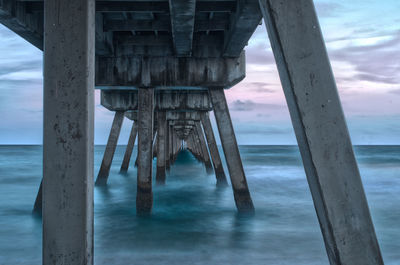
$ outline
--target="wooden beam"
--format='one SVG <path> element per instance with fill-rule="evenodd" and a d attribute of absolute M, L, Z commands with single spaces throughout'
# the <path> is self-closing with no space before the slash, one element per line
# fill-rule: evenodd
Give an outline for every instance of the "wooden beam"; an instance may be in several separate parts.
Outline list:
<path fill-rule="evenodd" d="M 169 3 L 171 18 L 172 33 L 173 39 L 174 49 L 178 57 L 190 56 L 192 51 L 193 35 L 194 28 L 196 0 L 170 0 Z"/>
<path fill-rule="evenodd" d="M 227 57 L 235 57 L 239 56 L 241 52 L 247 44 L 248 41 L 259 24 L 262 18 L 262 15 L 259 7 L 258 0 L 238 0 L 237 3 L 236 13 L 232 16 L 230 30 L 227 32 L 224 43 L 224 50 L 223 54 Z"/>

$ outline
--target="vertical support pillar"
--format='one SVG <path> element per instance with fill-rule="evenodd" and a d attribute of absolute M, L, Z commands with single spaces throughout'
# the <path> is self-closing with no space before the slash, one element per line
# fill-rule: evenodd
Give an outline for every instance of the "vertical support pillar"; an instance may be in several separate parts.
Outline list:
<path fill-rule="evenodd" d="M 132 155 L 132 153 L 136 139 L 137 133 L 137 121 L 134 121 L 132 126 L 128 142 L 123 160 L 120 171 L 123 172 L 127 172 L 129 167 L 130 160 Z"/>
<path fill-rule="evenodd" d="M 156 180 L 157 184 L 165 184 L 166 176 L 166 123 L 167 125 L 166 118 L 166 113 L 165 111 L 162 111 L 158 112 L 158 130 L 157 151 L 157 165 Z"/>
<path fill-rule="evenodd" d="M 120 111 L 116 111 L 115 114 L 110 133 L 104 154 L 99 173 L 96 180 L 96 185 L 106 185 L 108 178 L 110 169 L 116 148 L 122 125 L 124 117 L 124 112 Z"/>
<path fill-rule="evenodd" d="M 312 0 L 285 1 L 271 0 L 260 0 L 260 7 L 264 17 L 286 99 L 302 157 L 307 177 L 324 240 L 330 264 L 335 265 L 351 264 L 356 265 L 377 265 L 383 263 L 359 172 L 335 82 L 326 50 L 314 5 Z"/>
<path fill-rule="evenodd" d="M 169 125 L 169 135 L 170 139 L 169 144 L 169 153 L 168 156 L 169 154 L 170 167 L 173 163 L 173 151 L 174 137 L 173 132 L 172 125 Z"/>
<path fill-rule="evenodd" d="M 167 119 L 165 130 L 166 128 L 166 141 L 165 145 L 166 159 L 166 170 L 169 170 L 170 168 L 170 159 L 169 155 L 170 139 L 170 132 L 168 122 L 168 120 Z"/>
<path fill-rule="evenodd" d="M 95 0 L 50 0 L 44 2 L 44 88 L 43 169 L 43 264 L 86 264 L 93 264 L 93 169 L 94 109 L 95 5 Z"/>
<path fill-rule="evenodd" d="M 235 199 L 236 205 L 240 213 L 241 212 L 254 212 L 254 206 L 249 191 L 237 143 L 232 123 L 223 88 L 211 88 L 209 91 L 217 124 L 228 168 L 230 176 Z"/>
<path fill-rule="evenodd" d="M 138 101 L 138 164 L 137 187 L 137 192 L 136 205 L 137 213 L 142 213 L 146 214 L 151 212 L 153 202 L 152 185 L 152 158 L 153 136 L 153 126 L 154 104 L 154 88 L 139 88 Z"/>
<path fill-rule="evenodd" d="M 204 111 L 201 115 L 201 120 L 208 145 L 215 172 L 217 182 L 217 186 L 227 186 L 227 180 L 224 171 L 220 156 L 212 127 L 209 117 L 209 113 Z"/>
<path fill-rule="evenodd" d="M 205 140 L 202 128 L 199 121 L 196 121 L 195 126 L 199 140 L 200 147 L 202 151 L 203 156 L 207 174 L 212 174 L 213 170 L 212 164 L 211 163 L 209 154 L 207 146 Z"/>

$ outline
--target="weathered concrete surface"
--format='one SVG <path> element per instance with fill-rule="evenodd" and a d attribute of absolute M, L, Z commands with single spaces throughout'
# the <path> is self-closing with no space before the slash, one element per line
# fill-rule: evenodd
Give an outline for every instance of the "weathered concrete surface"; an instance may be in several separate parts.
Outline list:
<path fill-rule="evenodd" d="M 178 57 L 190 56 L 192 51 L 193 34 L 194 30 L 196 0 L 170 0 L 169 4 L 171 16 L 172 34 L 175 52 Z"/>
<path fill-rule="evenodd" d="M 239 212 L 254 212 L 254 206 L 249 191 L 240 155 L 231 119 L 223 88 L 218 89 L 209 89 L 212 104 L 213 102 L 214 112 L 226 160 L 230 176 L 237 208 Z"/>
<path fill-rule="evenodd" d="M 166 146 L 165 144 L 166 151 L 165 149 L 166 153 L 166 170 L 169 170 L 170 168 L 170 158 L 169 154 L 170 142 L 170 127 L 168 122 L 167 120 L 166 135 Z"/>
<path fill-rule="evenodd" d="M 118 140 L 124 117 L 124 113 L 120 111 L 116 111 L 115 114 L 110 133 L 104 154 L 99 173 L 96 180 L 96 185 L 106 185 L 107 183 L 108 178 L 110 169 L 116 148 L 118 141 Z"/>
<path fill-rule="evenodd" d="M 195 121 L 200 120 L 200 115 L 198 111 L 168 111 L 167 114 L 167 120 L 172 121 L 172 120 L 177 121 L 185 120 L 186 121 Z M 208 91 L 207 92 L 208 94 Z"/>
<path fill-rule="evenodd" d="M 169 140 L 168 155 L 169 165 L 168 169 L 170 169 L 170 168 L 173 163 L 172 155 L 173 153 L 173 140 L 174 142 L 173 136 L 173 132 L 172 125 L 169 124 L 168 126 L 169 134 Z"/>
<path fill-rule="evenodd" d="M 349 135 L 321 31 L 312 0 L 285 1 L 271 0 L 261 0 L 260 2 L 277 64 L 282 84 L 287 101 L 313 199 L 323 235 L 329 260 L 332 265 L 370 265 L 384 264 L 381 255 L 367 203 Z"/>
<path fill-rule="evenodd" d="M 159 184 L 165 184 L 166 176 L 166 135 L 167 137 L 166 131 L 167 127 L 166 112 L 158 112 L 158 126 L 157 157 L 157 162 L 156 183 Z"/>
<path fill-rule="evenodd" d="M 209 113 L 204 111 L 201 115 L 201 120 L 208 145 L 211 157 L 212 162 L 214 167 L 217 183 L 217 186 L 227 186 L 227 181 L 223 167 L 218 149 L 215 138 L 211 123 L 209 117 Z"/>
<path fill-rule="evenodd" d="M 245 55 L 244 51 L 238 57 L 230 58 L 209 58 L 179 57 L 167 56 L 160 57 L 148 56 L 144 57 L 140 56 L 122 56 L 118 57 L 100 56 L 96 56 L 96 86 L 127 86 L 136 88 L 150 86 L 167 88 L 170 87 L 197 87 L 220 86 L 227 88 L 231 87 L 245 78 Z"/>
<path fill-rule="evenodd" d="M 257 7 L 257 0 L 235 1 L 181 0 L 169 1 L 164 0 L 146 1 L 97 1 L 96 10 L 96 54 L 103 56 L 134 56 L 138 57 L 161 56 L 190 56 L 199 58 L 220 57 L 226 56 L 233 57 L 239 56 L 261 19 L 260 11 Z M 40 49 L 43 49 L 43 0 L 26 0 L 22 1 L 10 0 L 0 0 L 0 22 Z M 154 32 L 154 34 L 140 34 L 143 32 Z"/>
<path fill-rule="evenodd" d="M 198 138 L 199 138 L 199 142 L 202 153 L 203 154 L 204 162 L 207 174 L 212 174 L 213 172 L 213 166 L 212 166 L 209 154 L 204 136 L 202 128 L 200 122 L 196 122 L 195 125 Z"/>
<path fill-rule="evenodd" d="M 160 90 L 155 91 L 155 111 L 192 111 L 196 110 L 203 111 L 208 111 L 212 109 L 211 104 L 207 90 L 192 90 L 188 89 L 172 90 Z M 134 111 L 138 109 L 138 90 L 101 90 L 101 105 L 111 111 Z"/>
<path fill-rule="evenodd" d="M 138 127 L 138 163 L 137 186 L 137 190 L 136 207 L 137 213 L 142 214 L 142 213 L 147 214 L 151 212 L 153 202 L 152 183 L 152 157 L 153 135 L 153 126 L 154 104 L 154 88 L 140 88 L 139 93 Z"/>
<path fill-rule="evenodd" d="M 43 51 L 43 14 L 31 13 L 27 12 L 25 6 L 18 1 L 2 0 L 0 3 L 0 23 L 2 24 L 14 32 L 39 49 Z"/>
<path fill-rule="evenodd" d="M 132 155 L 132 153 L 136 139 L 137 133 L 137 122 L 134 121 L 132 125 L 132 126 L 128 142 L 121 167 L 120 171 L 123 172 L 127 172 L 129 167 L 130 160 Z"/>
<path fill-rule="evenodd" d="M 88 264 L 93 264 L 93 149 L 94 127 L 94 64 L 95 0 L 51 0 L 44 3 L 45 22 L 44 57 L 44 93 L 43 166 L 43 265 Z"/>
<path fill-rule="evenodd" d="M 248 41 L 245 40 L 250 38 L 262 19 L 262 15 L 258 4 L 258 0 L 246 0 L 242 1 L 236 1 L 236 8 L 237 12 L 235 12 L 234 16 L 231 20 L 230 31 L 227 32 L 224 41 L 224 56 L 235 57 L 239 55 L 244 46 L 246 46 Z"/>
<path fill-rule="evenodd" d="M 206 155 L 202 146 L 199 133 L 196 126 L 195 125 L 193 132 L 194 139 L 195 145 L 196 150 L 199 156 L 201 162 L 203 162 L 205 166 L 206 160 Z"/>

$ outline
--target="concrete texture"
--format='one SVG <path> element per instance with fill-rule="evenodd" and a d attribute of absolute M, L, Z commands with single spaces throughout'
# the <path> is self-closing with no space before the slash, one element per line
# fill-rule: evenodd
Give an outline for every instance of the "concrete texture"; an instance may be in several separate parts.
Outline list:
<path fill-rule="evenodd" d="M 153 201 L 152 184 L 152 161 L 153 133 L 154 98 L 154 88 L 140 88 L 139 93 L 138 127 L 138 163 L 137 186 L 136 209 L 138 214 L 147 214 L 151 213 Z"/>
<path fill-rule="evenodd" d="M 249 191 L 237 143 L 225 96 L 223 88 L 215 88 L 209 90 L 211 100 L 213 105 L 215 118 L 216 118 L 217 125 L 229 172 L 236 204 L 239 212 L 251 213 L 254 212 L 254 206 Z"/>
<path fill-rule="evenodd" d="M 207 111 L 212 109 L 207 90 L 175 89 L 177 90 L 156 90 L 155 95 L 155 111 L 193 111 L 197 110 L 202 111 Z M 136 111 L 138 108 L 138 90 L 101 90 L 101 105 L 111 111 Z"/>
<path fill-rule="evenodd" d="M 211 123 L 209 117 L 209 113 L 204 111 L 201 115 L 201 122 L 203 126 L 204 134 L 205 134 L 209 149 L 211 158 L 213 164 L 217 182 L 217 186 L 227 186 L 227 181 L 223 167 L 218 149 L 215 138 Z"/>
<path fill-rule="evenodd" d="M 277 64 L 282 84 L 287 101 L 309 184 L 324 240 L 330 264 L 335 265 L 375 265 L 383 263 L 360 176 L 333 75 L 318 20 L 312 0 L 287 1 L 269 0 L 259 0 L 266 23 L 269 36 Z"/>
<path fill-rule="evenodd" d="M 120 171 L 123 172 L 127 172 L 129 167 L 130 160 L 132 155 L 132 153 L 136 139 L 137 135 L 137 122 L 134 121 L 132 125 L 132 126 L 128 142 L 121 167 Z"/>
<path fill-rule="evenodd" d="M 43 155 L 43 265 L 83 264 L 88 265 L 93 264 L 93 162 L 94 114 L 94 82 L 95 24 L 95 0 L 52 0 L 44 2 L 44 13 L 46 17 L 44 25 L 45 34 L 44 43 L 44 89 L 43 102 L 44 106 Z"/>
<path fill-rule="evenodd" d="M 167 137 L 166 131 L 167 127 L 166 112 L 158 112 L 158 126 L 157 157 L 157 162 L 156 183 L 159 184 L 164 184 L 166 180 L 166 135 Z"/>
<path fill-rule="evenodd" d="M 114 155 L 118 141 L 124 117 L 124 113 L 120 111 L 116 111 L 114 118 L 107 143 L 100 169 L 96 181 L 95 185 L 106 185 L 108 179 L 109 173 Z"/>
<path fill-rule="evenodd" d="M 231 87 L 243 80 L 245 76 L 245 53 L 243 52 L 233 58 L 205 58 L 183 57 L 164 56 L 160 57 L 149 56 L 145 57 L 137 56 L 120 56 L 116 57 L 104 56 L 97 56 L 96 61 L 96 86 L 127 86 L 136 88 L 150 86 L 167 88 L 182 87 L 196 87 L 223 86 L 227 88 Z"/>
<path fill-rule="evenodd" d="M 200 122 L 196 122 L 195 125 L 196 130 L 199 140 L 200 148 L 201 148 L 204 160 L 204 162 L 207 174 L 212 174 L 213 172 L 213 167 L 211 163 L 211 161 L 206 143 L 204 136 L 203 130 L 202 130 Z"/>

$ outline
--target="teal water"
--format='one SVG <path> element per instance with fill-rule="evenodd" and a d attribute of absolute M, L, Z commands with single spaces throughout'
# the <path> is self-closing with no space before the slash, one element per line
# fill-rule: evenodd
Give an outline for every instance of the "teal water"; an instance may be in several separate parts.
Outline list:
<path fill-rule="evenodd" d="M 123 146 L 117 148 L 107 188 L 95 188 L 95 264 L 260 264 L 315 265 L 328 264 L 322 238 L 297 147 L 291 146 L 241 146 L 240 151 L 256 210 L 254 218 L 237 216 L 231 188 L 217 189 L 213 175 L 207 175 L 204 167 L 187 152 L 182 152 L 167 177 L 167 186 L 154 186 L 154 206 L 152 217 L 137 217 L 135 213 L 136 181 L 136 169 L 132 167 L 127 175 L 118 174 L 124 150 Z M 0 146 L 0 264 L 41 264 L 41 220 L 33 217 L 31 211 L 41 177 L 42 151 L 41 146 Z M 386 265 L 400 264 L 400 146 L 357 146 L 355 149 L 373 219 Z M 104 146 L 95 146 L 95 173 L 99 168 Z"/>

